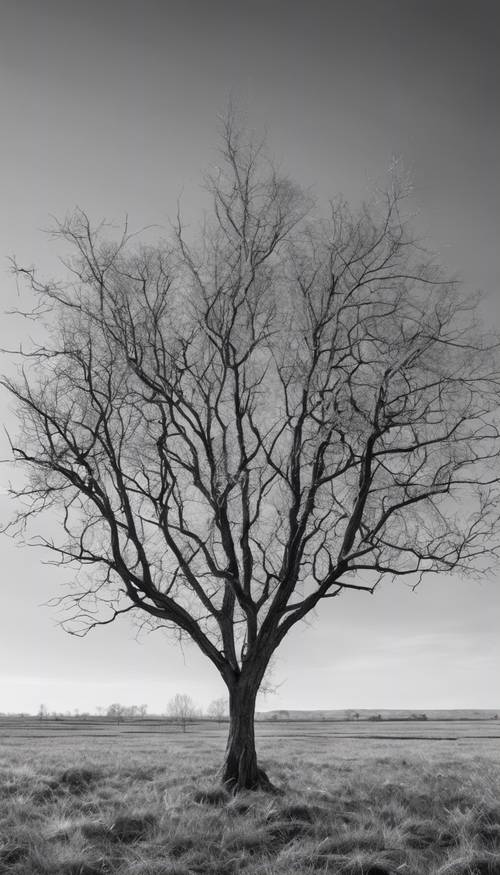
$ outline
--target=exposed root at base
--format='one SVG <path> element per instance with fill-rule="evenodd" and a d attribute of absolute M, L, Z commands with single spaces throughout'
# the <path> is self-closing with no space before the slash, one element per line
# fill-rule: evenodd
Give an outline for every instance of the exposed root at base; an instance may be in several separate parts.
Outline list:
<path fill-rule="evenodd" d="M 264 770 L 258 768 L 256 777 L 251 780 L 241 780 L 241 777 L 234 777 L 226 779 L 222 782 L 225 789 L 234 795 L 240 792 L 247 791 L 260 791 L 275 795 L 284 795 L 284 791 L 272 783 Z"/>

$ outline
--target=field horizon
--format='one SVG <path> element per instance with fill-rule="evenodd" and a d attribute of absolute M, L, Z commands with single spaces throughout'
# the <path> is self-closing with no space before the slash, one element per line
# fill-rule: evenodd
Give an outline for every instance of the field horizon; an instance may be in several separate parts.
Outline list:
<path fill-rule="evenodd" d="M 489 720 L 499 719 L 500 708 L 462 708 L 444 709 L 417 707 L 411 708 L 379 708 L 307 709 L 281 708 L 256 711 L 255 721 L 279 719 L 297 721 L 338 720 L 342 721 L 363 720 L 379 717 L 383 720 L 412 720 L 424 715 L 427 720 Z M 114 719 L 113 715 L 99 714 L 95 712 L 48 712 L 41 717 L 38 712 L 0 712 L 0 720 L 23 719 L 33 718 L 46 720 L 54 717 L 70 719 Z M 167 719 L 167 714 L 153 711 L 144 715 L 127 716 L 123 719 Z M 195 719 L 210 720 L 219 719 L 200 713 Z M 227 714 L 223 719 L 228 720 Z"/>
<path fill-rule="evenodd" d="M 315 720 L 319 719 L 342 720 L 351 720 L 356 713 L 361 720 L 380 716 L 384 720 L 398 720 L 413 719 L 417 716 L 425 714 L 428 720 L 477 720 L 498 719 L 499 709 L 492 708 L 476 709 L 459 708 L 451 709 L 442 709 L 418 707 L 408 709 L 390 708 L 353 708 L 344 709 L 273 709 L 257 712 L 256 719 L 271 719 L 275 714 L 283 719 L 298 720 Z"/>

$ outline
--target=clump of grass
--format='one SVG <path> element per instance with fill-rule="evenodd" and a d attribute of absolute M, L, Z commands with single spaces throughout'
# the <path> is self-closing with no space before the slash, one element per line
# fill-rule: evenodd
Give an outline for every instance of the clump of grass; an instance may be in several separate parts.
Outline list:
<path fill-rule="evenodd" d="M 279 809 L 279 814 L 281 818 L 286 820 L 301 821 L 308 823 L 313 823 L 316 819 L 317 815 L 322 811 L 316 806 L 312 806 L 301 803 L 283 804 Z"/>
<path fill-rule="evenodd" d="M 324 839 L 319 846 L 321 856 L 327 856 L 331 854 L 343 854 L 358 851 L 363 849 L 370 850 L 382 850 L 385 846 L 385 841 L 382 832 L 376 828 L 375 829 L 353 830 L 344 829 L 333 834 Z"/>
<path fill-rule="evenodd" d="M 225 788 L 221 786 L 215 786 L 213 787 L 196 789 L 192 794 L 192 798 L 195 803 L 217 806 L 227 805 L 231 797 Z"/>
<path fill-rule="evenodd" d="M 88 789 L 90 785 L 94 784 L 101 775 L 97 770 L 81 767 L 73 767 L 64 770 L 60 776 L 59 781 L 60 785 L 68 789 L 73 793 L 80 793 Z"/>
<path fill-rule="evenodd" d="M 425 849 L 430 847 L 437 848 L 445 848 L 454 844 L 455 840 L 451 831 L 444 828 L 439 823 L 434 820 L 426 819 L 411 819 L 405 824 L 403 824 L 405 842 L 408 847 L 415 849 Z"/>
<path fill-rule="evenodd" d="M 144 840 L 151 834 L 157 822 L 155 815 L 151 813 L 143 815 L 123 815 L 116 818 L 109 831 L 113 839 L 123 843 L 130 843 Z"/>
<path fill-rule="evenodd" d="M 470 849 L 469 850 L 448 860 L 446 863 L 437 870 L 437 875 L 500 875 L 500 853 L 485 853 L 478 850 Z"/>
<path fill-rule="evenodd" d="M 111 840 L 111 830 L 110 826 L 100 821 L 89 821 L 81 824 L 80 828 L 82 833 L 86 838 L 96 842 L 104 840 Z"/>
<path fill-rule="evenodd" d="M 127 875 L 192 875 L 192 870 L 182 865 L 159 862 L 150 862 L 140 861 L 131 865 L 127 870 Z"/>
<path fill-rule="evenodd" d="M 266 832 L 270 846 L 274 843 L 285 844 L 312 834 L 312 829 L 310 824 L 302 820 L 293 820 L 288 819 L 284 820 L 278 820 L 268 825 Z"/>
<path fill-rule="evenodd" d="M 0 848 L 0 872 L 7 872 L 9 866 L 13 866 L 25 860 L 29 853 L 29 846 L 20 843 L 14 839 L 5 842 Z"/>
<path fill-rule="evenodd" d="M 267 851 L 270 847 L 270 834 L 263 828 L 259 828 L 243 825 L 231 831 L 224 839 L 223 847 L 226 851 L 233 852 L 237 851 L 252 854 L 262 851 Z"/>
<path fill-rule="evenodd" d="M 95 866 L 79 860 L 72 861 L 61 864 L 57 870 L 57 875 L 104 875 L 106 869 L 101 866 Z"/>

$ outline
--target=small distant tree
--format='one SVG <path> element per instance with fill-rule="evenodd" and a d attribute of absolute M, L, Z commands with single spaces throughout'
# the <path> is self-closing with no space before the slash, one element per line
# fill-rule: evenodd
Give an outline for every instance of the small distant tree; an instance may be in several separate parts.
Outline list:
<path fill-rule="evenodd" d="M 230 724 L 221 780 L 231 789 L 271 787 L 257 760 L 254 725 L 256 699 L 270 661 L 287 635 L 327 600 L 352 592 L 372 594 L 381 581 L 405 576 L 415 586 L 428 574 L 482 572 L 498 546 L 499 371 L 496 341 L 477 323 L 477 300 L 444 275 L 405 220 L 405 189 L 395 180 L 369 204 L 354 212 L 339 198 L 321 215 L 313 212 L 310 198 L 272 164 L 261 145 L 250 142 L 231 113 L 223 125 L 221 156 L 205 183 L 213 204 L 196 238 L 178 219 L 171 240 L 151 247 L 137 245 L 131 235 L 94 227 L 81 210 L 56 227 L 68 272 L 62 281 L 41 281 L 33 269 L 15 265 L 17 276 L 27 280 L 38 301 L 32 310 L 44 327 L 33 347 L 15 350 L 22 362 L 18 378 L 5 377 L 2 384 L 17 402 L 21 436 L 12 442 L 13 456 L 28 478 L 11 489 L 22 501 L 11 527 L 21 538 L 40 512 L 53 511 L 62 536 L 37 539 L 63 562 L 90 573 L 75 575 L 75 589 L 68 597 L 70 630 L 79 635 L 130 611 L 195 643 L 219 673 L 228 690 Z"/>
<path fill-rule="evenodd" d="M 198 711 L 195 704 L 189 695 L 177 693 L 170 701 L 167 706 L 167 715 L 181 725 L 183 732 L 186 732 L 187 724 L 193 721 L 196 716 L 198 716 Z"/>
<path fill-rule="evenodd" d="M 228 714 L 228 703 L 226 697 L 221 697 L 212 701 L 209 705 L 207 709 L 207 715 L 211 718 L 215 720 L 220 723 L 225 719 Z"/>
<path fill-rule="evenodd" d="M 124 707 L 124 716 L 127 717 L 133 718 L 139 714 L 139 706 L 135 705 L 132 705 Z"/>
<path fill-rule="evenodd" d="M 123 705 L 119 703 L 114 703 L 107 707 L 106 715 L 111 718 L 115 719 L 118 724 L 122 722 L 124 718 L 125 714 L 125 709 Z"/>
<path fill-rule="evenodd" d="M 45 704 L 41 704 L 39 708 L 38 715 L 37 715 L 40 720 L 46 719 L 48 715 L 48 710 L 46 705 Z"/>
<path fill-rule="evenodd" d="M 345 712 L 346 720 L 350 721 L 355 720 L 359 720 L 359 712 L 350 709 Z"/>

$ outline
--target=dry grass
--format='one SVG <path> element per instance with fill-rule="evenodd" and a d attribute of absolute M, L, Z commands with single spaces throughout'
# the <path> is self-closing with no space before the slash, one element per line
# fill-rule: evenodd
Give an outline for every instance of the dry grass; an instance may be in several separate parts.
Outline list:
<path fill-rule="evenodd" d="M 207 735 L 201 727 L 186 734 L 149 738 L 143 733 L 110 742 L 104 738 L 6 739 L 0 749 L 0 872 L 12 875 L 190 875 L 197 873 L 264 875 L 335 873 L 347 875 L 500 875 L 500 755 L 491 742 L 476 757 L 459 745 L 429 746 L 424 751 L 413 744 L 328 740 L 312 741 L 302 727 L 299 737 L 263 737 L 260 744 L 266 768 L 286 792 L 278 798 L 255 793 L 231 797 L 217 786 L 215 775 L 223 740 L 222 733 Z"/>

